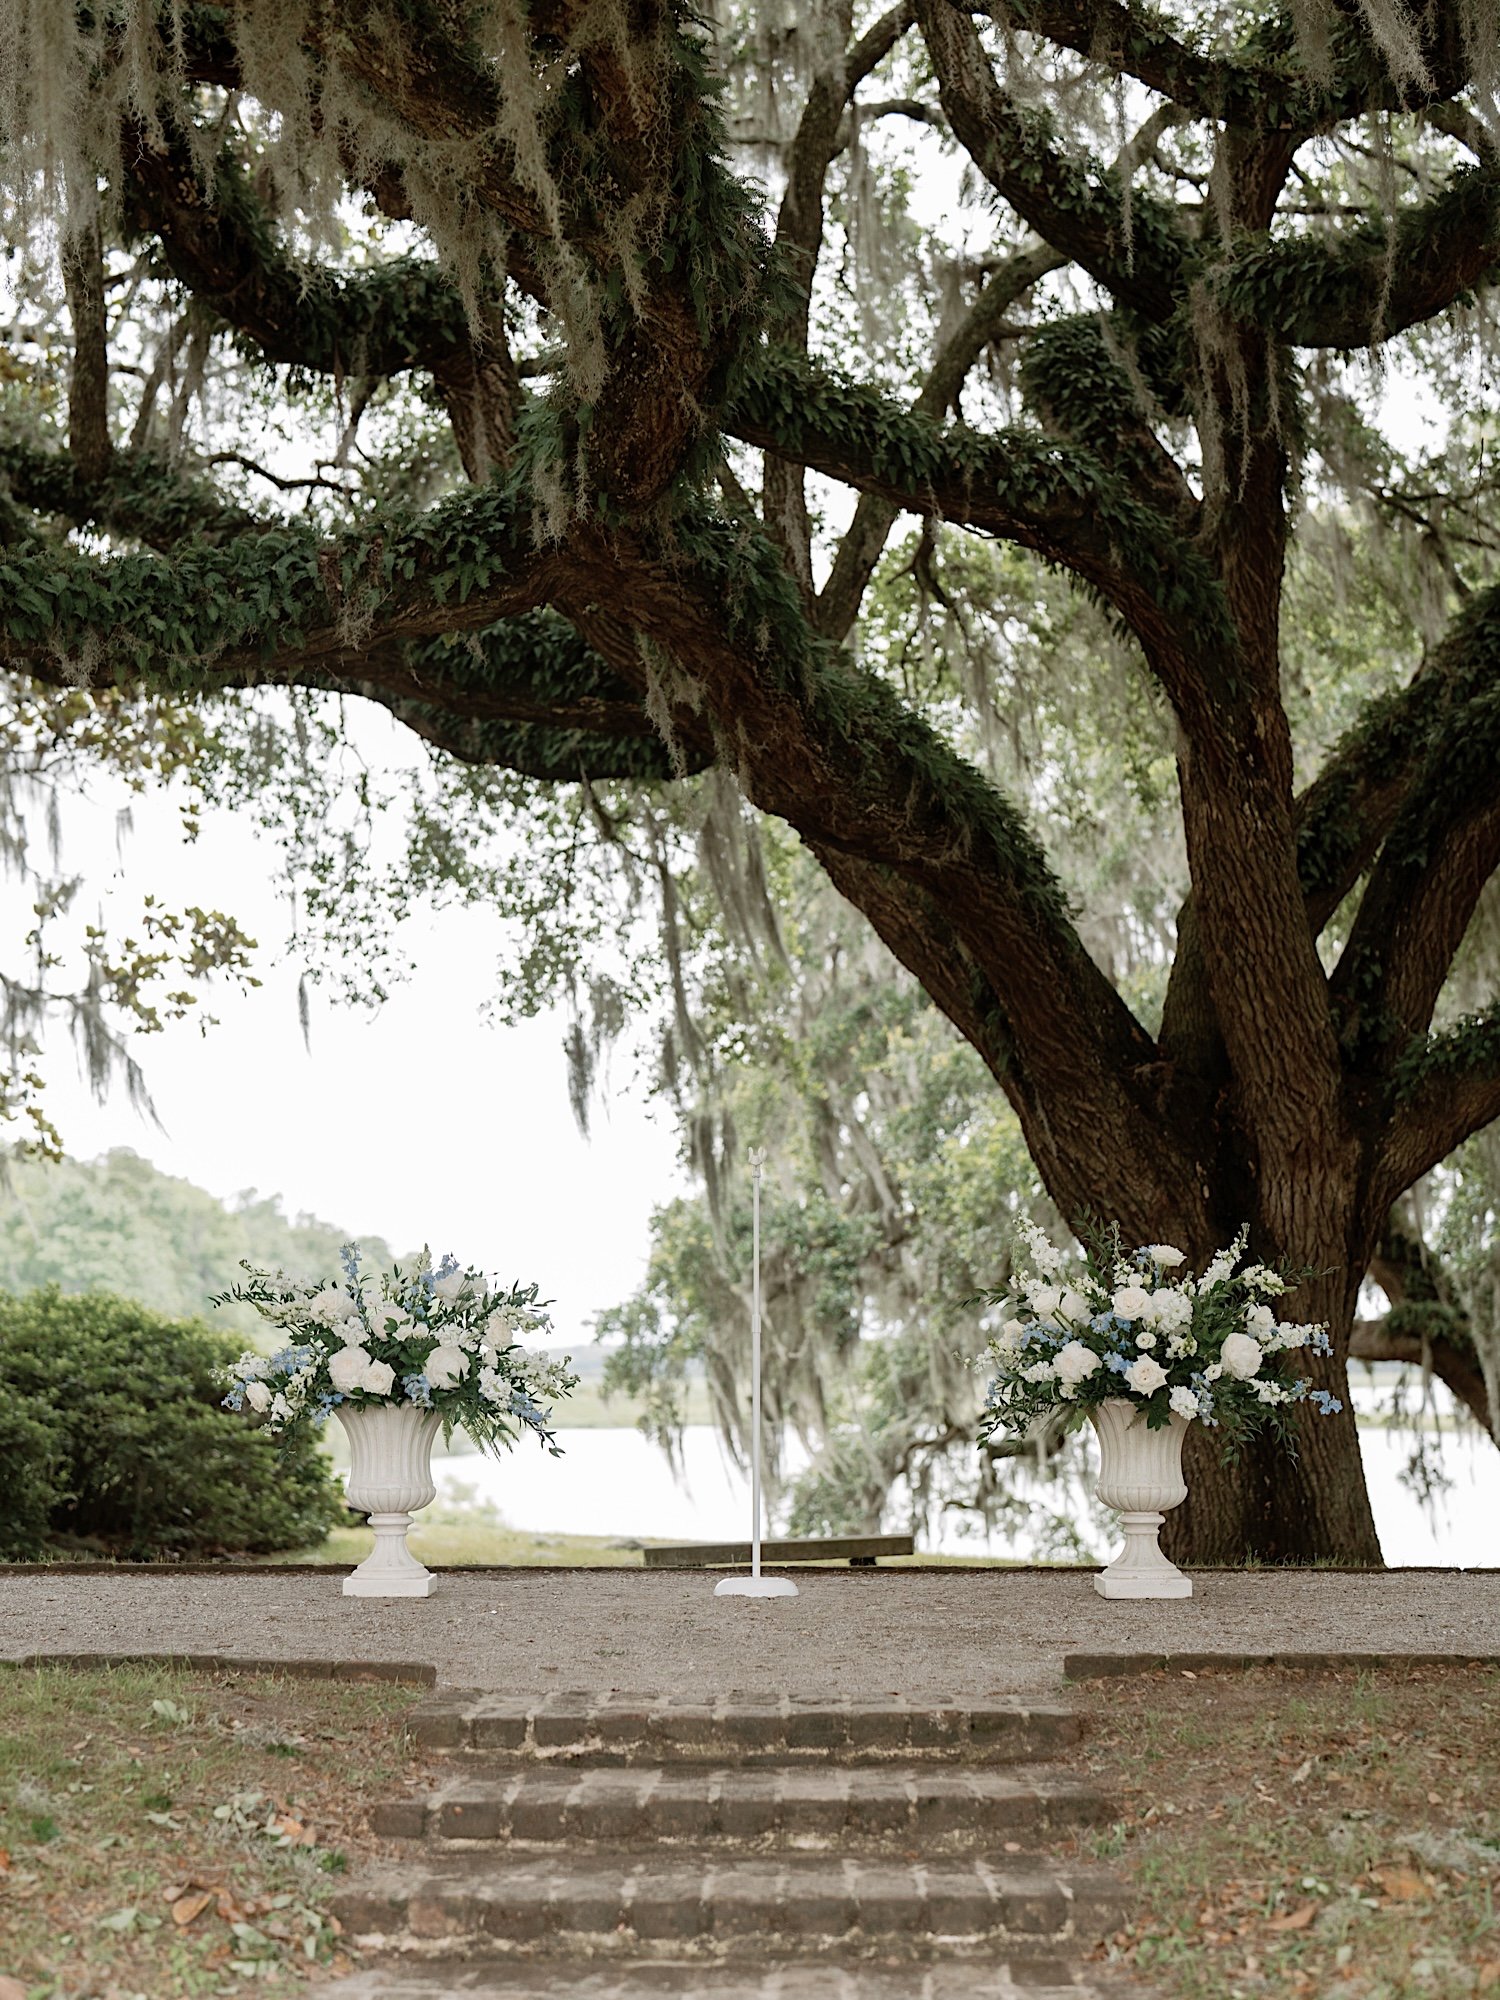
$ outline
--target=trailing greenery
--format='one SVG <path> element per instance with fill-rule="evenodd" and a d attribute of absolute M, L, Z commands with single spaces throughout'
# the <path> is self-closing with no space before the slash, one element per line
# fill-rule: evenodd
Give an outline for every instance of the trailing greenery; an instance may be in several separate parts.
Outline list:
<path fill-rule="evenodd" d="M 305 1545 L 344 1517 L 343 1498 L 322 1457 L 308 1440 L 279 1450 L 270 1437 L 220 1407 L 220 1373 L 235 1356 L 235 1343 L 197 1323 L 166 1318 L 104 1291 L 68 1296 L 50 1287 L 24 1295 L 0 1295 L 0 1405 L 20 1446 L 0 1495 L 0 1551 L 13 1558 L 65 1551 L 142 1559 L 262 1553 Z"/>

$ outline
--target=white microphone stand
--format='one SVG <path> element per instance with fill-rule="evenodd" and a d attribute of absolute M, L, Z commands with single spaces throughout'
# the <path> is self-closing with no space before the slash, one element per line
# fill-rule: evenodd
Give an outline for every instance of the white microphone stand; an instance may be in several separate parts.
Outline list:
<path fill-rule="evenodd" d="M 765 1149 L 750 1149 L 749 1158 L 753 1175 L 752 1379 L 752 1560 L 750 1576 L 728 1575 L 716 1584 L 715 1596 L 744 1596 L 757 1598 L 792 1597 L 798 1595 L 797 1586 L 787 1577 L 763 1577 L 761 1570 L 762 1518 L 761 1475 L 761 1316 L 760 1253 L 760 1193 Z"/>

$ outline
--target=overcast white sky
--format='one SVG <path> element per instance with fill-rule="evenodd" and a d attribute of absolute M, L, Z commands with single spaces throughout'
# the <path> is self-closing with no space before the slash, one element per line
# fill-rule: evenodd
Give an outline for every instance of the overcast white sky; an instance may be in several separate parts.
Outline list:
<path fill-rule="evenodd" d="M 286 957 L 287 913 L 272 884 L 277 852 L 231 813 L 208 814 L 197 846 L 183 846 L 177 814 L 161 796 L 133 802 L 135 829 L 116 850 L 114 795 L 101 792 L 98 803 L 67 806 L 65 862 L 85 879 L 80 918 L 103 906 L 114 930 L 138 921 L 142 894 L 152 892 L 170 908 L 194 904 L 231 912 L 260 944 L 261 990 L 240 998 L 225 989 L 210 1004 L 222 1023 L 205 1035 L 190 1021 L 137 1043 L 163 1130 L 134 1112 L 122 1088 L 95 1104 L 61 1030 L 48 1048 L 49 1106 L 70 1154 L 84 1158 L 124 1145 L 226 1199 L 252 1187 L 351 1231 L 381 1233 L 399 1253 L 423 1242 L 508 1278 L 536 1279 L 553 1299 L 559 1336 L 578 1342 L 592 1313 L 625 1297 L 645 1268 L 650 1211 L 677 1187 L 672 1122 L 620 1094 L 596 1115 L 591 1139 L 580 1137 L 568 1103 L 561 1017 L 543 1017 L 512 1029 L 490 1029 L 479 1016 L 495 990 L 502 937 L 498 912 L 452 910 L 413 920 L 409 937 L 420 969 L 375 1015 L 338 1010 L 314 987 L 309 1048 L 304 1046 L 295 999 L 300 968 Z M 0 886 L 0 934 L 18 941 L 27 924 L 15 884 Z"/>

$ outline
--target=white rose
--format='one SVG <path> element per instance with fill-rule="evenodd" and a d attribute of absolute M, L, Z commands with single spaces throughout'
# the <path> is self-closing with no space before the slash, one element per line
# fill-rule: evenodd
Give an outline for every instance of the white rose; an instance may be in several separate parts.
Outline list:
<path fill-rule="evenodd" d="M 1219 1380 L 1225 1371 L 1220 1363 L 1212 1363 L 1205 1367 L 1203 1371 L 1204 1381 L 1211 1384 Z"/>
<path fill-rule="evenodd" d="M 1173 1269 L 1185 1262 L 1185 1253 L 1172 1245 L 1154 1244 L 1147 1247 L 1147 1254 L 1159 1269 Z"/>
<path fill-rule="evenodd" d="M 1138 1349 L 1145 1351 L 1153 1350 L 1156 1346 L 1157 1336 L 1153 1331 L 1146 1329 L 1136 1335 L 1136 1345 Z"/>
<path fill-rule="evenodd" d="M 345 1347 L 331 1357 L 328 1364 L 329 1379 L 334 1389 L 341 1394 L 348 1394 L 364 1385 L 365 1374 L 371 1364 L 371 1355 L 362 1347 L 356 1345 Z"/>
<path fill-rule="evenodd" d="M 1275 1317 L 1271 1310 L 1262 1303 L 1248 1309 L 1246 1316 L 1246 1331 L 1263 1340 L 1274 1334 L 1276 1327 Z"/>
<path fill-rule="evenodd" d="M 433 1288 L 434 1295 L 446 1303 L 453 1304 L 465 1293 L 469 1282 L 466 1274 L 461 1271 L 455 1271 L 437 1280 Z"/>
<path fill-rule="evenodd" d="M 1172 1388 L 1169 1398 L 1170 1406 L 1173 1412 L 1189 1420 L 1196 1419 L 1200 1415 L 1197 1397 L 1191 1389 L 1184 1386 Z"/>
<path fill-rule="evenodd" d="M 1262 1361 L 1261 1345 L 1249 1335 L 1236 1332 L 1227 1336 L 1222 1345 L 1220 1357 L 1224 1372 L 1237 1380 L 1248 1381 L 1258 1374 Z"/>
<path fill-rule="evenodd" d="M 373 1395 L 383 1397 L 389 1394 L 395 1379 L 394 1369 L 386 1362 L 371 1359 L 358 1386 Z"/>
<path fill-rule="evenodd" d="M 272 1392 L 263 1380 L 250 1380 L 245 1387 L 245 1398 L 253 1410 L 263 1414 L 270 1406 L 272 1399 Z"/>
<path fill-rule="evenodd" d="M 1033 1310 L 1039 1317 L 1046 1318 L 1057 1310 L 1063 1295 L 1061 1289 L 1055 1286 L 1045 1285 L 1033 1288 L 1030 1295 L 1030 1302 Z"/>
<path fill-rule="evenodd" d="M 1134 1321 L 1146 1315 L 1152 1305 L 1150 1295 L 1138 1285 L 1125 1285 L 1114 1293 L 1112 1303 L 1114 1313 L 1123 1320 Z"/>
<path fill-rule="evenodd" d="M 1140 1395 L 1149 1397 L 1167 1381 L 1167 1373 L 1151 1355 L 1143 1354 L 1125 1372 L 1124 1379 L 1131 1389 Z"/>
<path fill-rule="evenodd" d="M 440 1345 L 434 1347 L 427 1357 L 423 1369 L 430 1386 L 436 1390 L 454 1387 L 467 1371 L 469 1358 L 460 1348 L 450 1345 Z"/>
<path fill-rule="evenodd" d="M 404 1328 L 412 1324 L 412 1316 L 406 1308 L 392 1301 L 380 1300 L 371 1310 L 371 1317 L 377 1329 L 384 1331 L 388 1324 L 393 1324 L 398 1338 Z"/>
<path fill-rule="evenodd" d="M 485 1323 L 485 1330 L 491 1342 L 502 1345 L 508 1343 L 513 1327 L 513 1316 L 510 1309 L 505 1307 L 492 1310 Z"/>
<path fill-rule="evenodd" d="M 1066 1385 L 1075 1387 L 1100 1366 L 1100 1356 L 1082 1342 L 1074 1340 L 1068 1343 L 1059 1351 L 1055 1359 L 1056 1372 L 1060 1381 Z"/>
<path fill-rule="evenodd" d="M 1057 1310 L 1058 1314 L 1062 1319 L 1071 1323 L 1089 1320 L 1091 1310 L 1087 1300 L 1075 1290 L 1069 1289 L 1062 1294 Z"/>

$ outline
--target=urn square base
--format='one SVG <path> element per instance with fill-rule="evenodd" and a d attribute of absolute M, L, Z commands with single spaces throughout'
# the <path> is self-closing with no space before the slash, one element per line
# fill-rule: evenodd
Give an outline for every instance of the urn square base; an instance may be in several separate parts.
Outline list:
<path fill-rule="evenodd" d="M 412 1575 L 365 1576 L 356 1571 L 343 1580 L 343 1595 L 355 1597 L 393 1598 L 425 1598 L 433 1594 L 437 1580 L 427 1571 Z"/>
<path fill-rule="evenodd" d="M 1193 1596 L 1193 1586 L 1190 1578 L 1180 1573 L 1152 1575 L 1118 1575 L 1107 1570 L 1094 1577 L 1094 1587 L 1097 1593 L 1108 1599 L 1183 1599 Z"/>

